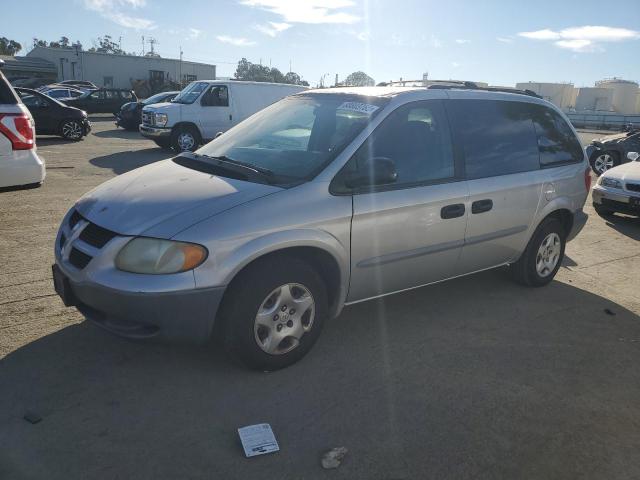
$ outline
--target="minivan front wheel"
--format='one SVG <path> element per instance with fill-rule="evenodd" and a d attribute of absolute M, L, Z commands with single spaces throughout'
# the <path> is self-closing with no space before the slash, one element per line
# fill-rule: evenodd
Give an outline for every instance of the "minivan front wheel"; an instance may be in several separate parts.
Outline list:
<path fill-rule="evenodd" d="M 187 126 L 183 126 L 173 130 L 171 138 L 171 143 L 174 150 L 178 152 L 189 151 L 193 151 L 197 149 L 199 144 L 199 135 L 194 127 Z"/>
<path fill-rule="evenodd" d="M 314 269 L 305 262 L 294 257 L 276 256 L 256 263 L 240 274 L 230 286 L 221 308 L 220 316 L 216 321 L 221 321 L 224 346 L 229 354 L 251 368 L 267 371 L 280 369 L 295 363 L 308 353 L 318 338 L 328 312 L 326 288 L 322 279 Z"/>
<path fill-rule="evenodd" d="M 511 266 L 512 275 L 517 282 L 529 286 L 539 287 L 547 284 L 552 281 L 561 265 L 564 256 L 565 246 L 565 232 L 562 224 L 557 218 L 547 218 L 539 225 L 519 260 Z"/>

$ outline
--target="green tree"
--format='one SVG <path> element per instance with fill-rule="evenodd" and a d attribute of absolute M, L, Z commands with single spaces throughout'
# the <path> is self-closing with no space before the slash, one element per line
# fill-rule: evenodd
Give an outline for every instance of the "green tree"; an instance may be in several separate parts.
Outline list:
<path fill-rule="evenodd" d="M 308 82 L 302 80 L 300 76 L 294 72 L 290 72 L 284 74 L 276 68 L 271 68 L 250 62 L 246 58 L 242 58 L 238 63 L 234 78 L 238 80 L 263 82 L 288 83 L 308 86 Z"/>
<path fill-rule="evenodd" d="M 347 76 L 342 85 L 347 86 L 375 86 L 375 80 L 369 76 L 364 72 L 360 71 L 356 71 L 358 72 L 354 72 Z"/>
<path fill-rule="evenodd" d="M 0 54 L 13 56 L 22 49 L 22 45 L 18 42 L 14 40 L 10 40 L 5 37 L 0 37 Z"/>

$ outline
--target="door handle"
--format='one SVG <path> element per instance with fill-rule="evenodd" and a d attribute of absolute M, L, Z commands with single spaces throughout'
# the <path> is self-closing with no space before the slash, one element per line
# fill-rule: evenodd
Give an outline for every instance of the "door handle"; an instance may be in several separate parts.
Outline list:
<path fill-rule="evenodd" d="M 491 199 L 484 199 L 482 200 L 474 201 L 472 204 L 472 214 L 475 214 L 489 211 L 493 208 L 493 203 Z"/>
<path fill-rule="evenodd" d="M 460 217 L 464 215 L 465 211 L 465 204 L 453 204 L 441 208 L 441 219 L 448 219 Z"/>

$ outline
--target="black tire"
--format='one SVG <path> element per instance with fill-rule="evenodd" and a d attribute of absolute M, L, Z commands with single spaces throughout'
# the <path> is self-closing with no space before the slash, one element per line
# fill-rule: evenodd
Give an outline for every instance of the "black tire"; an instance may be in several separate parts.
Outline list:
<path fill-rule="evenodd" d="M 600 205 L 598 205 L 594 203 L 593 206 L 596 213 L 597 214 L 601 217 L 606 218 L 610 217 L 614 212 Z"/>
<path fill-rule="evenodd" d="M 64 138 L 68 140 L 75 141 L 79 141 L 83 138 L 85 133 L 84 128 L 80 122 L 72 119 L 68 119 L 63 121 L 60 125 L 60 135 Z"/>
<path fill-rule="evenodd" d="M 537 228 L 522 255 L 518 261 L 510 266 L 513 279 L 517 282 L 524 285 L 534 287 L 541 287 L 551 282 L 555 276 L 563 261 L 566 241 L 566 233 L 561 222 L 555 218 L 546 218 Z M 543 276 L 539 273 L 536 267 L 539 251 L 544 240 L 552 233 L 558 234 L 560 244 L 560 251 L 558 257 L 557 263 L 553 269 L 549 273 Z"/>
<path fill-rule="evenodd" d="M 196 128 L 191 126 L 185 125 L 187 126 L 180 126 L 172 130 L 171 139 L 171 146 L 176 152 L 189 151 L 193 151 L 197 149 L 201 142 L 200 135 Z M 184 143 L 181 147 L 181 135 L 187 135 L 191 136 L 193 140 L 193 145 L 189 148 L 184 148 Z"/>
<path fill-rule="evenodd" d="M 160 148 L 167 149 L 171 148 L 171 140 L 167 138 L 163 138 L 159 139 L 155 139 L 154 141 Z"/>
<path fill-rule="evenodd" d="M 620 165 L 620 155 L 615 151 L 603 151 L 597 150 L 592 153 L 589 160 L 590 164 L 592 170 L 596 176 L 599 176 L 607 170 L 601 171 L 596 167 L 596 163 L 597 159 L 601 156 L 608 155 L 612 158 L 613 164 L 610 168 Z"/>
<path fill-rule="evenodd" d="M 229 286 L 216 322 L 220 322 L 218 331 L 226 351 L 230 356 L 250 368 L 265 371 L 277 370 L 293 364 L 306 355 L 316 342 L 321 332 L 324 322 L 328 315 L 328 307 L 326 287 L 321 277 L 309 264 L 295 257 L 279 255 L 259 260 L 240 273 Z M 285 353 L 271 354 L 263 350 L 258 343 L 259 330 L 254 330 L 255 320 L 260 308 L 274 290 L 281 286 L 292 283 L 304 286 L 310 293 L 314 302 L 314 314 L 310 329 L 300 337 L 299 343 L 291 350 Z"/>

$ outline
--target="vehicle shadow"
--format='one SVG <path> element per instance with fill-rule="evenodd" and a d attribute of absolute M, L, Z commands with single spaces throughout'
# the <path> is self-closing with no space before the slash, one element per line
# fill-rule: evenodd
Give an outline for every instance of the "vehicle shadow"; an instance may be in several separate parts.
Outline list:
<path fill-rule="evenodd" d="M 111 138 L 134 139 L 139 140 L 143 138 L 138 131 L 131 131 L 120 128 L 116 128 L 111 130 L 105 130 L 93 133 L 96 137 L 105 138 Z"/>
<path fill-rule="evenodd" d="M 90 122 L 94 123 L 101 122 L 115 122 L 115 118 L 114 114 L 90 114 L 88 118 Z"/>
<path fill-rule="evenodd" d="M 306 358 L 291 367 L 271 374 L 249 371 L 230 362 L 218 349 L 136 343 L 117 338 L 86 322 L 64 328 L 10 353 L 0 364 L 0 478 L 72 478 L 327 478 L 318 460 L 325 449 L 345 445 L 350 453 L 333 478 L 635 478 L 640 471 L 637 420 L 640 416 L 640 318 L 636 314 L 600 296 L 557 281 L 544 288 L 530 289 L 510 283 L 504 270 L 496 270 L 348 307 L 338 319 L 328 322 L 318 343 Z M 273 427 L 281 452 L 248 460 L 241 453 L 236 428 L 265 421 Z M 22 418 L 29 411 L 43 418 L 35 425 Z"/>
<path fill-rule="evenodd" d="M 640 241 L 640 218 L 615 214 L 606 217 L 605 224 L 620 233 L 635 240 Z"/>
<path fill-rule="evenodd" d="M 172 153 L 160 148 L 149 148 L 141 150 L 119 152 L 103 156 L 96 157 L 89 160 L 91 164 L 98 167 L 111 169 L 114 173 L 119 174 L 125 173 L 131 170 L 172 157 Z"/>
<path fill-rule="evenodd" d="M 75 141 L 69 140 L 59 136 L 49 135 L 45 136 L 37 135 L 36 142 L 37 147 L 51 146 L 53 145 L 70 144 L 79 143 L 85 140 Z"/>

